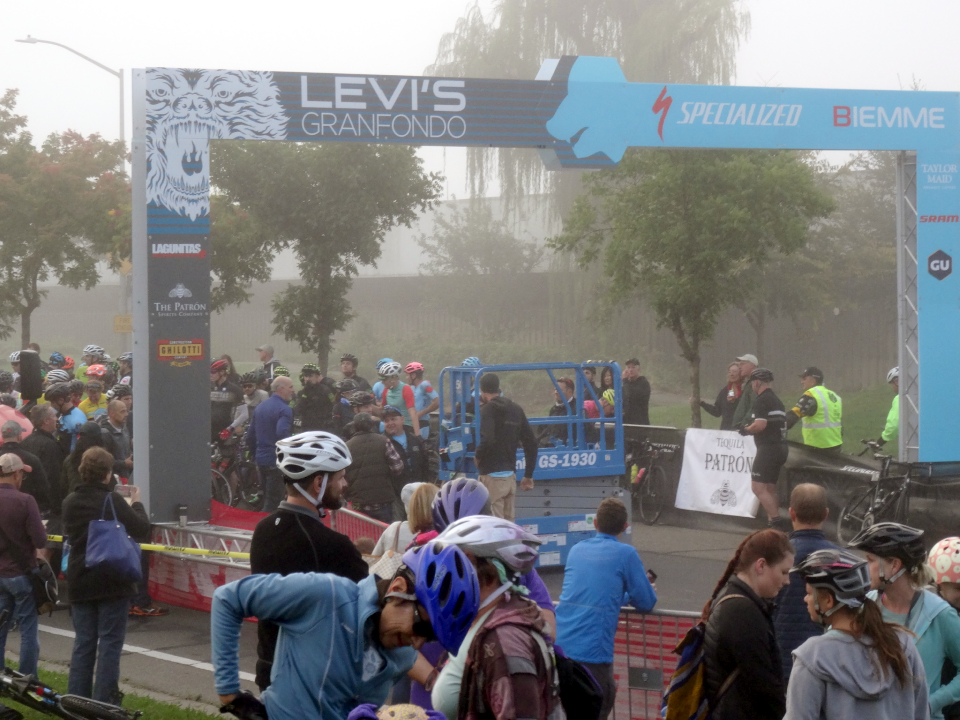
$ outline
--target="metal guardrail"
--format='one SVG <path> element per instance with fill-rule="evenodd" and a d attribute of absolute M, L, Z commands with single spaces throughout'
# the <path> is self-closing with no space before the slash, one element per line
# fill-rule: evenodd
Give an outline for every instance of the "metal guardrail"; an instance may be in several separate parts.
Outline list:
<path fill-rule="evenodd" d="M 684 636 L 700 619 L 700 613 L 692 612 L 655 609 L 648 613 L 641 613 L 629 607 L 623 607 L 621 612 L 614 648 L 614 673 L 617 684 L 617 698 L 611 717 L 615 720 L 652 720 L 660 717 L 659 711 L 663 694 L 676 667 L 678 656 L 672 651 Z"/>

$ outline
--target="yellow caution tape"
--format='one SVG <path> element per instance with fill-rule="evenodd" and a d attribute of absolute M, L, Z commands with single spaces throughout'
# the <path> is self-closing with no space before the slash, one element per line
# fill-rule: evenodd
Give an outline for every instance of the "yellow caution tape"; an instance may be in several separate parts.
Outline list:
<path fill-rule="evenodd" d="M 230 558 L 245 560 L 249 560 L 250 553 L 182 547 L 155 544 L 143 543 L 139 545 L 142 550 L 175 554 L 183 554 L 199 556 L 206 556 Z M 63 542 L 63 536 L 53 535 L 48 535 L 47 540 L 53 542 Z"/>

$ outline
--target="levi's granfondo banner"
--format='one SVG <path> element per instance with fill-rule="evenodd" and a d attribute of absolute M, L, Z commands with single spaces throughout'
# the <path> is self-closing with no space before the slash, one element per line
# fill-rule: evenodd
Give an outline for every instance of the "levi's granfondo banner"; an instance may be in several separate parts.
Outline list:
<path fill-rule="evenodd" d="M 755 517 L 760 503 L 751 490 L 751 470 L 756 451 L 753 438 L 729 431 L 702 429 L 688 429 L 685 435 L 683 463 L 674 506 L 680 509 L 748 517 Z"/>
<path fill-rule="evenodd" d="M 628 147 L 847 149 L 918 150 L 920 212 L 937 219 L 919 226 L 922 377 L 921 460 L 957 460 L 950 430 L 960 398 L 960 374 L 955 367 L 960 333 L 943 330 L 960 326 L 957 275 L 948 271 L 957 252 L 957 174 L 960 104 L 957 93 L 801 89 L 629 83 L 613 58 L 566 57 L 545 61 L 535 80 L 512 80 L 229 70 L 153 68 L 133 71 L 134 133 L 132 147 L 134 190 L 134 349 L 136 364 L 136 404 L 138 479 L 150 475 L 145 492 L 153 519 L 172 520 L 186 504 L 191 519 L 208 517 L 209 400 L 208 396 L 210 265 L 209 142 L 215 140 L 394 143 L 453 146 L 514 147 L 536 149 L 549 169 L 608 167 L 619 162 Z"/>

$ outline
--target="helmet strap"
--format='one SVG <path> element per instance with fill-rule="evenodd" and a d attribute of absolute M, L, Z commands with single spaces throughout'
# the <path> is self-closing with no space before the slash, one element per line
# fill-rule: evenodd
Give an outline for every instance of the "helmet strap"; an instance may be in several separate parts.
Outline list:
<path fill-rule="evenodd" d="M 513 589 L 513 585 L 508 582 L 500 584 L 500 587 L 484 600 L 480 605 L 478 609 L 478 613 L 498 599 L 502 595 Z"/>
<path fill-rule="evenodd" d="M 293 487 L 307 500 L 317 509 L 321 517 L 325 517 L 326 513 L 324 509 L 321 506 L 330 474 L 328 473 L 324 473 L 322 483 L 319 492 L 318 497 L 314 498 L 301 487 L 300 483 L 293 483 Z"/>
<path fill-rule="evenodd" d="M 878 572 L 881 585 L 881 590 L 891 585 L 907 571 L 906 565 L 903 563 L 901 569 L 890 578 L 886 579 L 884 575 L 884 569 L 883 560 L 881 557 L 878 562 Z"/>

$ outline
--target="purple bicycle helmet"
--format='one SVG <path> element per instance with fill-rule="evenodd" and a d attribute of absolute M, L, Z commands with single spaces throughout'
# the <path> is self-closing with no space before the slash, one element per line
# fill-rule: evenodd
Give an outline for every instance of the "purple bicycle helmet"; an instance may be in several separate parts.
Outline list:
<path fill-rule="evenodd" d="M 454 545 L 445 546 L 434 541 L 422 546 L 408 550 L 403 556 L 403 563 L 415 576 L 415 595 L 428 614 L 431 626 L 440 644 L 451 653 L 456 653 L 464 639 L 478 611 L 480 599 L 480 590 L 475 568 L 462 551 Z M 405 599 L 414 598 L 396 593 Z"/>
<path fill-rule="evenodd" d="M 445 483 L 435 498 L 432 507 L 432 513 L 434 524 L 434 529 L 439 533 L 446 529 L 448 525 L 462 518 L 482 514 L 489 514 L 489 493 L 485 486 L 476 479 L 460 477 Z"/>
<path fill-rule="evenodd" d="M 451 523 L 434 541 L 448 545 L 454 545 L 479 557 L 499 560 L 511 571 L 522 574 L 532 569 L 538 557 L 538 548 L 543 542 L 535 535 L 530 533 L 514 523 L 497 517 L 479 515 L 463 518 Z"/>

